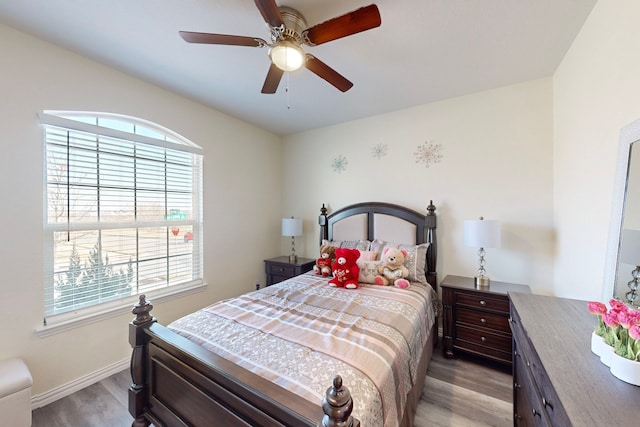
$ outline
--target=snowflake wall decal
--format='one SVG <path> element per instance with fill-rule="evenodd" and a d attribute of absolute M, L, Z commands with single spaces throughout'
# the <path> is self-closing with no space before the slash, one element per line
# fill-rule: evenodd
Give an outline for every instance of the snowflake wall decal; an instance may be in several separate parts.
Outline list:
<path fill-rule="evenodd" d="M 332 160 L 332 168 L 334 172 L 336 172 L 340 173 L 346 170 L 348 163 L 348 162 L 347 158 L 341 155 L 340 155 Z"/>
<path fill-rule="evenodd" d="M 386 144 L 378 144 L 373 147 L 372 148 L 372 155 L 373 157 L 378 159 L 379 160 L 383 157 L 387 155 L 388 145 Z"/>
<path fill-rule="evenodd" d="M 418 146 L 418 150 L 414 154 L 416 159 L 416 163 L 420 163 L 424 164 L 428 168 L 432 164 L 440 162 L 443 157 L 441 153 L 442 147 L 440 144 L 435 144 L 431 141 L 426 141 L 423 145 Z"/>

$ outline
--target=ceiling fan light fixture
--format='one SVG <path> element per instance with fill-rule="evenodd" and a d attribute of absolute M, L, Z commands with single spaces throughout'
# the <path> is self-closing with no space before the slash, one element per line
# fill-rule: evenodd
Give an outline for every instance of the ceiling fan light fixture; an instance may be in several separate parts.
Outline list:
<path fill-rule="evenodd" d="M 277 43 L 270 48 L 269 55 L 272 62 L 279 68 L 284 71 L 295 71 L 302 67 L 305 61 L 305 53 L 299 46 L 294 43 L 285 40 Z"/>

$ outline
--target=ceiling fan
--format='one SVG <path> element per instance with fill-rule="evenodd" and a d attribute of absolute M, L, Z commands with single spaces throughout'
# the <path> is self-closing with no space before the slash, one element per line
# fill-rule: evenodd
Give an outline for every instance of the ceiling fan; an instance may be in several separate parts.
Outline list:
<path fill-rule="evenodd" d="M 284 72 L 296 70 L 303 66 L 344 93 L 352 87 L 353 83 L 314 56 L 302 50 L 301 45 L 315 46 L 377 27 L 381 25 L 381 18 L 377 6 L 373 4 L 342 15 L 308 28 L 304 17 L 297 11 L 289 7 L 278 7 L 274 0 L 253 0 L 270 30 L 271 44 L 260 38 L 243 36 L 182 31 L 178 32 L 184 40 L 190 43 L 229 45 L 255 47 L 268 47 L 271 64 L 261 91 L 266 94 L 272 94 L 276 92 Z"/>

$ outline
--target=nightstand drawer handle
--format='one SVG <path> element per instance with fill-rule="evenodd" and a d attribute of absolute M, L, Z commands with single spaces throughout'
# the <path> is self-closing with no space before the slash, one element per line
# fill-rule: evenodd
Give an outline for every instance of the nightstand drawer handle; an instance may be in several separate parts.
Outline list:
<path fill-rule="evenodd" d="M 482 342 L 485 342 L 487 340 L 486 337 L 482 336 L 481 339 Z"/>
<path fill-rule="evenodd" d="M 546 398 L 542 397 L 542 401 L 543 407 L 547 407 L 553 410 L 553 405 L 546 400 Z"/>
<path fill-rule="evenodd" d="M 533 416 L 541 416 L 541 413 L 536 410 L 537 409 L 532 409 L 532 412 Z"/>
<path fill-rule="evenodd" d="M 479 304 L 483 306 L 486 305 L 486 301 L 482 300 L 481 299 L 479 303 L 481 303 Z"/>
<path fill-rule="evenodd" d="M 480 321 L 481 323 L 485 324 L 487 322 L 485 318 L 481 318 Z"/>

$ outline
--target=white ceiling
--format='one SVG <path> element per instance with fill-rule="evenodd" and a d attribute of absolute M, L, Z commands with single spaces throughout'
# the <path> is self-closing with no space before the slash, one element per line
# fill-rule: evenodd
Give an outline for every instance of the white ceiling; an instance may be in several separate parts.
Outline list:
<path fill-rule="evenodd" d="M 0 0 L 0 22 L 49 41 L 181 94 L 279 135 L 285 135 L 520 82 L 552 75 L 597 0 L 277 0 L 278 5 L 293 7 L 304 15 L 309 27 L 372 3 L 377 4 L 383 21 L 380 27 L 318 46 L 303 48 L 353 82 L 353 88 L 344 94 L 304 68 L 290 74 L 287 82 L 286 73 L 275 95 L 260 94 L 269 64 L 267 48 L 188 44 L 178 34 L 179 30 L 250 36 L 269 40 L 269 33 L 260 13 L 252 0 Z"/>

